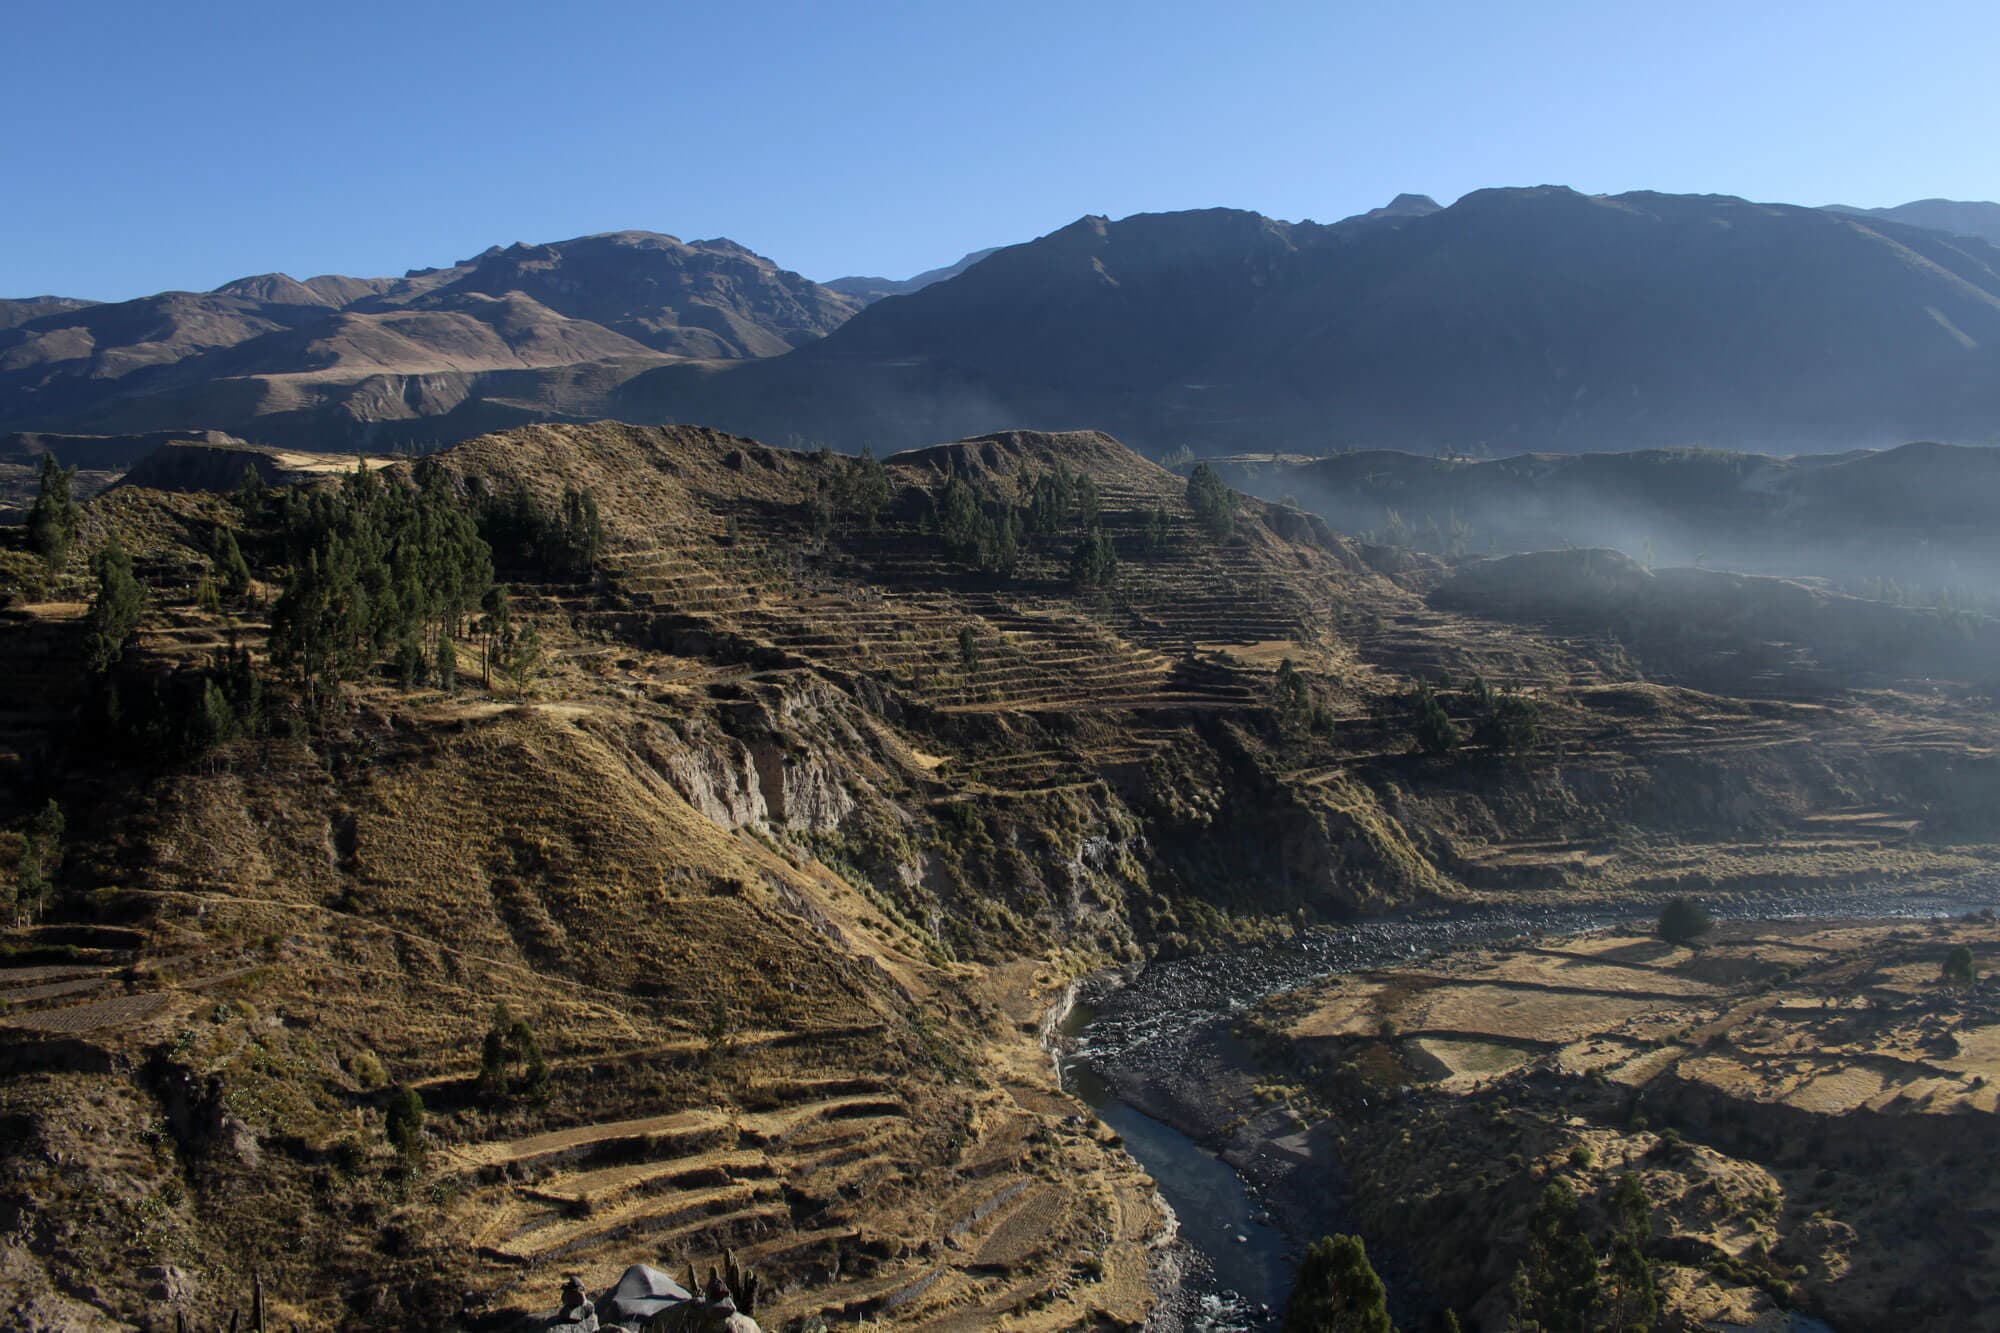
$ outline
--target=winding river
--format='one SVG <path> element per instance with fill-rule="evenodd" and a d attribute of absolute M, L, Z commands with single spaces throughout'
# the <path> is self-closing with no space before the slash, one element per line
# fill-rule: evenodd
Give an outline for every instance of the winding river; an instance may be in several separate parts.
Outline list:
<path fill-rule="evenodd" d="M 1649 930 L 1653 913 L 1629 906 L 1516 907 L 1386 919 L 1309 933 L 1270 947 L 1154 964 L 1120 984 L 1108 979 L 1071 1008 L 1058 1027 L 1063 1084 L 1124 1138 L 1126 1148 L 1150 1173 L 1178 1220 L 1184 1272 L 1163 1324 L 1208 1333 L 1275 1327 L 1290 1287 L 1297 1243 L 1274 1226 L 1252 1187 L 1236 1170 L 1191 1136 L 1141 1110 L 1122 1091 L 1190 1057 L 1193 1036 L 1267 997 L 1339 973 L 1378 969 L 1458 949 L 1532 935 L 1566 936 L 1614 926 Z M 1946 895 L 1900 895 L 1883 889 L 1806 897 L 1773 897 L 1710 905 L 1716 918 L 1737 920 L 1926 919 L 2000 905 L 2000 883 Z"/>

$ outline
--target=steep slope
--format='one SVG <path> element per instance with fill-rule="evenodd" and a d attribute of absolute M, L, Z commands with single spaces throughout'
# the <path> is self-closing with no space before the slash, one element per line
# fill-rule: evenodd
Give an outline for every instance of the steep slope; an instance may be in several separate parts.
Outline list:
<path fill-rule="evenodd" d="M 620 391 L 622 415 L 695 417 L 770 435 L 811 432 L 840 444 L 899 445 L 1007 423 L 1103 427 L 1147 449 L 1391 445 L 1579 449 L 1701 443 L 1822 450 L 1924 437 L 1990 439 L 2000 412 L 2000 250 L 1978 241 L 1814 210 L 1727 198 L 1638 194 L 1599 198 L 1551 187 L 1477 192 L 1440 211 L 1394 210 L 1325 227 L 1224 210 L 1083 220 L 906 298 L 873 306 L 830 338 L 781 361 L 714 374 L 683 367 L 650 372 Z"/>

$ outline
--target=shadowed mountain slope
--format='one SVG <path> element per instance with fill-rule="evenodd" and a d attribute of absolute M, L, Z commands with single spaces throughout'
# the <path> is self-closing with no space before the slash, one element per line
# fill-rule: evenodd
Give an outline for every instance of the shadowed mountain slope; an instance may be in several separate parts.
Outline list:
<path fill-rule="evenodd" d="M 1394 209 L 1325 227 L 1227 210 L 1085 219 L 1037 241 L 1003 250 L 956 278 L 866 310 L 831 337 L 780 361 L 719 371 L 675 367 L 647 373 L 620 390 L 621 415 L 697 417 L 772 436 L 805 430 L 838 443 L 906 444 L 1009 423 L 1100 426 L 1146 449 L 1390 445 L 1580 449 L 1700 443 L 1821 450 L 1919 437 L 1988 439 L 2000 420 L 2000 248 L 1893 223 L 1723 197 L 1635 194 L 1601 198 L 1548 188 L 1480 191 L 1443 210 Z"/>

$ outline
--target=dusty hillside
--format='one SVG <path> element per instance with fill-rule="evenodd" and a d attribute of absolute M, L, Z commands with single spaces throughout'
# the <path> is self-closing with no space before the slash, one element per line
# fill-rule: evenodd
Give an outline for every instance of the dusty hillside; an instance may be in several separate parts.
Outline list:
<path fill-rule="evenodd" d="M 312 694 L 263 647 L 307 496 L 237 500 L 123 487 L 86 506 L 77 548 L 51 578 L 18 546 L 0 553 L 13 588 L 0 631 L 8 856 L 19 866 L 50 796 L 68 823 L 43 916 L 9 932 L 0 988 L 7 1207 L 27 1238 L 3 1254 L 22 1301 L 89 1321 L 157 1316 L 173 1283 L 237 1299 L 254 1267 L 302 1325 L 377 1327 L 406 1311 L 486 1316 L 551 1301 L 560 1272 L 747 1252 L 774 1285 L 767 1326 L 819 1312 L 939 1326 L 1039 1328 L 1140 1318 L 1157 1215 L 1131 1162 L 1072 1119 L 1036 1041 L 1042 1005 L 1076 972 L 1413 901 L 1949 879 L 1990 860 L 1991 705 L 1952 684 L 1796 699 L 1753 675 L 1709 692 L 1647 684 L 1619 645 L 1430 607 L 1423 559 L 1342 539 L 1299 510 L 1244 499 L 1197 509 L 1185 482 L 1099 434 L 990 436 L 865 464 L 697 429 L 543 425 L 471 441 L 420 465 L 396 464 L 439 514 L 475 513 L 543 655 L 537 669 L 483 671 L 493 640 L 475 617 L 443 640 L 457 684 L 399 686 L 387 646 L 371 668 Z M 173 715 L 135 755 L 84 662 L 85 557 L 117 533 L 148 593 L 140 631 L 118 678 L 171 697 L 235 642 L 265 685 L 262 729 L 189 748 Z M 603 527 L 580 566 L 548 563 L 546 516 L 580 510 L 585 489 Z M 210 596 L 222 529 L 248 558 L 243 590 Z M 482 1048 L 503 1002 L 538 1053 L 500 1027 L 501 1074 L 482 1077 Z M 422 1133 L 392 1148 L 390 1112 L 408 1089 L 423 1097 Z M 1421 752 L 1423 680 L 1459 743 Z M 539 513 L 531 542 L 501 520 Z"/>

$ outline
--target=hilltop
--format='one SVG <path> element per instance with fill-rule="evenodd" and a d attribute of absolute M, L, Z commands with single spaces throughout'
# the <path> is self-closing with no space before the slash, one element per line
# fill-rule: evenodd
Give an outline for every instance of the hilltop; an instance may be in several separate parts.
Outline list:
<path fill-rule="evenodd" d="M 0 719 L 2 855 L 19 873 L 50 797 L 67 818 L 45 906 L 5 933 L 0 982 L 6 1204 L 33 1242 L 9 1256 L 19 1301 L 89 1321 L 158 1316 L 162 1264 L 205 1293 L 241 1292 L 257 1268 L 285 1317 L 316 1328 L 445 1316 L 492 1320 L 550 1303 L 559 1271 L 604 1281 L 638 1259 L 674 1268 L 733 1246 L 771 1282 L 766 1327 L 815 1314 L 927 1326 L 1050 1328 L 1141 1320 L 1163 1219 L 1134 1164 L 1057 1089 L 1039 1038 L 1046 1010 L 1081 973 L 1283 935 L 1394 906 L 1947 883 L 1992 863 L 1995 723 L 1988 680 L 1896 673 L 1861 691 L 1826 686 L 1815 620 L 1751 659 L 1722 646 L 1682 681 L 1674 647 L 1520 616 L 1478 585 L 1440 599 L 1441 561 L 1339 535 L 1295 507 L 1198 489 L 1102 433 L 1001 432 L 874 461 L 783 449 L 710 429 L 538 424 L 280 494 L 115 488 L 85 505 L 76 550 L 49 576 L 13 532 L 1 554 L 0 665 L 13 705 Z M 319 523 L 342 505 L 377 511 L 513 585 L 509 611 L 431 612 L 338 671 L 270 652 L 305 623 L 278 599 L 298 567 L 339 568 Z M 85 665 L 86 559 L 118 535 L 147 597 L 126 660 L 102 678 Z M 428 566 L 409 565 L 395 606 L 421 607 Z"/>

